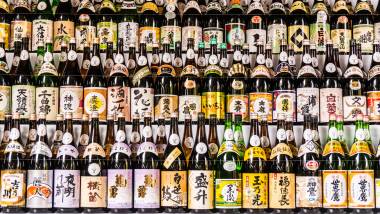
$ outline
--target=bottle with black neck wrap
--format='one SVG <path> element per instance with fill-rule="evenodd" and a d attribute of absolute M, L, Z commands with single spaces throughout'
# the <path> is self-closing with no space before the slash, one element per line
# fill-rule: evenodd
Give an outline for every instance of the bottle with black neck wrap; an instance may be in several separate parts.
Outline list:
<path fill-rule="evenodd" d="M 366 86 L 367 90 L 367 111 L 369 119 L 372 122 L 378 122 L 380 121 L 380 117 L 378 114 L 379 110 L 380 112 L 380 107 L 376 104 L 380 98 L 380 48 L 380 44 L 378 40 L 374 40 L 373 45 L 374 52 L 372 56 L 372 60 L 369 71 L 368 72 L 368 81 Z"/>

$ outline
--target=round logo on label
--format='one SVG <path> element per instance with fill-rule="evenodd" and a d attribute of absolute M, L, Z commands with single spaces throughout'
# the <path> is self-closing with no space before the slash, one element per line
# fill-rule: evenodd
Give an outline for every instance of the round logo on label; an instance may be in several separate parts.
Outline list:
<path fill-rule="evenodd" d="M 18 129 L 16 128 L 12 128 L 10 132 L 9 139 L 12 140 L 16 140 L 20 137 L 20 133 Z"/>
<path fill-rule="evenodd" d="M 281 52 L 279 56 L 280 61 L 285 62 L 288 60 L 288 54 L 285 52 Z"/>
<path fill-rule="evenodd" d="M 118 130 L 115 137 L 116 142 L 124 142 L 126 138 L 126 136 L 125 131 L 121 130 Z"/>
<path fill-rule="evenodd" d="M 236 163 L 232 161 L 228 161 L 224 163 L 223 166 L 224 170 L 228 171 L 232 172 L 230 171 L 235 171 L 236 169 Z"/>
<path fill-rule="evenodd" d="M 169 143 L 174 146 L 179 145 L 180 141 L 179 136 L 176 134 L 172 134 L 169 138 Z"/>
<path fill-rule="evenodd" d="M 26 61 L 24 60 L 28 60 L 29 56 L 29 55 L 28 51 L 24 50 L 22 50 L 20 55 L 20 59 Z"/>
<path fill-rule="evenodd" d="M 203 142 L 199 142 L 196 146 L 196 152 L 200 154 L 205 154 L 207 151 L 207 145 Z"/>
<path fill-rule="evenodd" d="M 120 64 L 122 64 L 124 61 L 124 56 L 121 54 L 117 54 L 115 57 L 115 63 Z"/>
<path fill-rule="evenodd" d="M 28 139 L 31 141 L 35 141 L 37 137 L 37 130 L 35 129 L 30 129 L 28 135 Z"/>
<path fill-rule="evenodd" d="M 305 168 L 312 171 L 318 170 L 319 166 L 319 163 L 318 162 L 314 160 L 309 160 L 311 161 L 307 161 L 305 164 Z"/>
<path fill-rule="evenodd" d="M 150 126 L 145 126 L 142 131 L 143 135 L 145 138 L 149 138 L 152 137 L 152 130 Z"/>
<path fill-rule="evenodd" d="M 46 134 L 46 126 L 42 124 L 39 124 L 37 130 L 37 134 L 40 136 L 45 136 Z"/>
<path fill-rule="evenodd" d="M 292 130 L 286 130 L 287 140 L 288 141 L 293 141 L 295 138 L 294 134 Z"/>
<path fill-rule="evenodd" d="M 263 65 L 261 64 L 265 64 L 265 56 L 263 54 L 259 54 L 258 56 L 257 54 L 256 61 L 257 63 Z"/>
<path fill-rule="evenodd" d="M 218 153 L 218 145 L 214 143 L 213 143 L 209 144 L 209 146 L 210 154 L 214 155 Z"/>
<path fill-rule="evenodd" d="M 63 136 L 63 132 L 60 130 L 56 130 L 54 134 L 53 140 L 56 141 L 62 141 Z"/>
<path fill-rule="evenodd" d="M 61 62 L 65 62 L 67 59 L 67 53 L 65 52 L 61 52 L 60 57 L 59 55 L 59 59 Z"/>
<path fill-rule="evenodd" d="M 71 133 L 67 132 L 65 133 L 64 133 L 62 141 L 63 144 L 67 145 L 71 143 L 73 141 L 73 137 Z"/>
<path fill-rule="evenodd" d="M 46 52 L 44 56 L 44 62 L 51 62 L 53 59 L 53 57 L 52 53 L 48 52 Z"/>
<path fill-rule="evenodd" d="M 70 50 L 68 53 L 68 59 L 69 61 L 73 61 L 77 59 L 77 54 L 74 50 Z M 86 61 L 82 62 L 85 63 L 85 62 Z"/>
<path fill-rule="evenodd" d="M 163 57 L 162 58 L 164 63 L 170 63 L 171 59 L 171 57 L 169 53 L 164 53 Z"/>
<path fill-rule="evenodd" d="M 184 145 L 188 148 L 193 148 L 194 144 L 194 139 L 191 137 L 187 137 L 184 141 Z"/>
<path fill-rule="evenodd" d="M 226 58 L 222 58 L 220 61 L 220 66 L 224 68 L 228 67 L 228 60 Z"/>
<path fill-rule="evenodd" d="M 334 73 L 336 70 L 336 66 L 332 63 L 328 63 L 325 68 L 327 72 L 332 73 Z"/>
<path fill-rule="evenodd" d="M 313 134 L 311 129 L 306 129 L 305 131 L 304 129 L 303 138 L 306 140 L 304 141 L 309 141 L 313 140 Z"/>
<path fill-rule="evenodd" d="M 260 139 L 257 135 L 253 135 L 252 137 L 251 135 L 250 141 L 250 145 L 253 146 L 260 146 Z"/>
<path fill-rule="evenodd" d="M 186 53 L 186 58 L 189 59 L 194 59 L 195 57 L 195 53 L 193 49 L 188 49 Z"/>
<path fill-rule="evenodd" d="M 84 145 L 82 146 L 88 145 L 89 140 L 89 136 L 86 134 L 82 134 L 80 138 L 80 142 L 79 140 L 80 145 Z"/>
<path fill-rule="evenodd" d="M 358 57 L 355 55 L 350 55 L 349 59 L 349 63 L 353 65 L 360 63 L 358 61 Z"/>
<path fill-rule="evenodd" d="M 250 57 L 251 56 L 247 55 L 244 54 L 242 58 L 242 63 L 246 65 L 246 64 L 250 64 Z"/>
<path fill-rule="evenodd" d="M 88 169 L 88 173 L 93 176 L 99 175 L 99 174 L 101 170 L 101 169 L 98 163 L 91 163 L 90 165 L 89 163 Z"/>
<path fill-rule="evenodd" d="M 46 2 L 42 1 L 40 1 L 37 6 L 37 9 L 41 11 L 46 9 L 47 7 L 47 6 Z"/>
<path fill-rule="evenodd" d="M 130 139 L 131 143 L 136 143 L 140 142 L 140 134 L 137 132 L 132 132 L 131 135 Z"/>
<path fill-rule="evenodd" d="M 14 66 L 18 66 L 20 59 L 20 57 L 19 56 L 15 56 L 13 59 L 12 64 Z"/>
<path fill-rule="evenodd" d="M 92 56 L 91 62 L 91 66 L 98 66 L 100 64 L 100 60 L 98 56 L 94 56 L 93 58 Z"/>
<path fill-rule="evenodd" d="M 365 140 L 366 136 L 366 134 L 364 130 L 365 129 L 359 129 L 356 131 L 355 138 L 358 140 Z"/>
<path fill-rule="evenodd" d="M 90 60 L 84 60 L 82 63 L 82 68 L 88 70 L 90 66 Z"/>
<path fill-rule="evenodd" d="M 215 55 L 211 55 L 209 59 L 209 64 L 214 65 L 216 65 L 218 61 L 218 57 Z"/>
<path fill-rule="evenodd" d="M 267 147 L 270 146 L 270 141 L 268 137 L 266 136 L 262 136 L 260 139 L 261 144 L 263 147 Z"/>
<path fill-rule="evenodd" d="M 225 129 L 224 137 L 226 141 L 230 141 L 234 140 L 234 134 L 232 130 L 233 129 L 227 129 L 226 131 Z"/>
<path fill-rule="evenodd" d="M 205 62 L 206 64 L 205 60 L 206 61 L 204 57 L 199 57 L 197 61 L 197 64 L 200 66 L 205 66 Z"/>
<path fill-rule="evenodd" d="M 289 64 L 291 65 L 295 65 L 296 64 L 295 59 L 295 57 L 294 56 L 290 56 L 288 59 Z"/>
<path fill-rule="evenodd" d="M 314 58 L 311 59 L 312 63 L 313 68 L 314 67 L 318 67 L 318 63 L 319 65 L 318 60 L 318 59 L 314 57 Z"/>
<path fill-rule="evenodd" d="M 143 66 L 147 64 L 147 58 L 144 56 L 139 56 L 138 61 L 138 65 Z"/>
<path fill-rule="evenodd" d="M 97 111 L 100 113 L 102 113 L 106 108 L 106 100 L 103 94 L 96 92 L 91 92 L 87 94 L 84 100 L 84 106 L 86 111 L 88 112 Z"/>
<path fill-rule="evenodd" d="M 305 54 L 303 57 L 303 62 L 306 64 L 310 64 L 311 62 L 311 56 L 309 54 Z"/>
<path fill-rule="evenodd" d="M 375 52 L 373 55 L 373 60 L 376 62 L 380 62 L 380 53 L 379 52 Z"/>
<path fill-rule="evenodd" d="M 233 59 L 236 61 L 241 61 L 242 59 L 242 55 L 241 51 L 235 51 L 233 55 Z"/>
<path fill-rule="evenodd" d="M 267 57 L 265 64 L 267 68 L 272 68 L 273 67 L 273 63 L 272 59 L 268 58 Z"/>
<path fill-rule="evenodd" d="M 3 58 L 4 57 L 6 52 L 5 51 L 3 48 L 0 48 L 0 58 Z"/>
<path fill-rule="evenodd" d="M 336 128 L 335 127 L 331 127 L 329 130 L 329 134 L 328 132 L 330 138 L 333 139 L 339 138 L 338 137 L 338 132 Z"/>
<path fill-rule="evenodd" d="M 277 135 L 276 133 L 277 139 L 281 141 L 286 139 L 287 135 L 286 137 L 286 133 L 285 129 L 281 129 L 277 130 Z"/>
<path fill-rule="evenodd" d="M 129 59 L 127 64 L 127 68 L 130 70 L 135 68 L 136 66 L 135 60 L 131 59 Z"/>

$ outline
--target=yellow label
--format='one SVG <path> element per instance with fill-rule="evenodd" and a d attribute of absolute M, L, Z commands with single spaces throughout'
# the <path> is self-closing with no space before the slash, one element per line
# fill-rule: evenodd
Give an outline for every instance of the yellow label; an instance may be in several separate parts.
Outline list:
<path fill-rule="evenodd" d="M 234 208 L 238 209 L 241 208 L 242 204 L 242 193 L 241 189 L 242 181 L 241 179 L 216 179 L 215 186 L 215 208 L 220 209 L 225 208 L 230 209 Z"/>
<path fill-rule="evenodd" d="M 303 1 L 294 1 L 292 5 L 291 4 L 290 13 L 291 13 L 295 11 L 296 10 L 301 10 L 305 12 L 305 13 L 309 13 L 309 11 L 307 7 L 305 5 Z"/>
<path fill-rule="evenodd" d="M 352 33 L 351 29 L 335 29 L 331 31 L 331 37 L 333 44 L 337 44 L 340 53 L 348 53 L 350 49 L 350 41 L 352 37 Z"/>
<path fill-rule="evenodd" d="M 24 170 L 20 170 L 14 169 L 16 170 L 1 170 L 1 206 L 4 207 L 24 207 L 26 202 L 25 200 L 26 186 L 26 171 Z"/>
<path fill-rule="evenodd" d="M 303 51 L 303 47 L 302 43 L 305 39 L 309 39 L 309 26 L 307 25 L 292 25 L 288 27 L 288 44 L 294 46 L 294 49 L 295 53 L 299 53 Z"/>
<path fill-rule="evenodd" d="M 161 178 L 162 176 L 161 185 L 161 207 L 183 207 L 187 205 L 187 172 L 185 171 L 161 171 Z"/>
<path fill-rule="evenodd" d="M 9 39 L 10 29 L 10 25 L 7 23 L 0 23 L 0 38 L 3 38 L 5 46 L 5 49 L 9 49 Z"/>
<path fill-rule="evenodd" d="M 327 142 L 323 150 L 323 154 L 322 155 L 324 156 L 335 153 L 338 154 L 342 154 L 340 155 L 344 156 L 344 151 L 342 146 L 340 142 L 336 140 L 329 140 L 331 141 Z"/>
<path fill-rule="evenodd" d="M 237 154 L 239 154 L 239 150 L 234 141 L 225 141 L 224 143 L 223 141 L 219 149 L 217 156 L 219 156 L 226 152 L 233 152 Z"/>
<path fill-rule="evenodd" d="M 106 207 L 107 185 L 107 177 L 105 176 L 81 176 L 81 190 L 80 205 L 81 207 L 98 208 L 104 208 Z"/>
<path fill-rule="evenodd" d="M 174 68 L 173 67 L 173 66 L 166 64 L 162 65 L 159 68 L 157 72 L 157 76 L 161 75 L 162 74 L 168 74 L 174 77 L 176 76 L 176 72 Z"/>
<path fill-rule="evenodd" d="M 367 142 L 365 141 L 358 141 L 354 143 L 351 147 L 349 154 L 349 156 L 351 156 L 355 155 L 359 153 L 363 153 L 365 154 L 372 155 L 371 151 Z"/>
<path fill-rule="evenodd" d="M 5 114 L 10 113 L 11 111 L 11 86 L 0 86 L 0 118 L 4 118 Z"/>
<path fill-rule="evenodd" d="M 356 14 L 361 11 L 363 10 L 367 11 L 371 11 L 372 13 L 372 10 L 368 2 L 366 1 L 361 1 L 360 3 L 359 1 L 355 7 L 355 14 Z"/>
<path fill-rule="evenodd" d="M 255 146 L 253 147 L 251 147 L 246 150 L 244 156 L 244 161 L 245 161 L 252 158 L 260 158 L 264 160 L 267 160 L 266 153 L 263 148 Z"/>
<path fill-rule="evenodd" d="M 348 208 L 374 208 L 375 203 L 374 198 L 375 191 L 374 190 L 374 170 L 349 170 L 348 173 Z"/>
<path fill-rule="evenodd" d="M 164 167 L 168 169 L 175 160 L 175 159 L 179 157 L 179 154 L 180 156 L 182 152 L 177 148 L 179 147 L 175 147 L 167 157 L 164 162 L 164 164 L 163 162 Z"/>
<path fill-rule="evenodd" d="M 269 173 L 269 208 L 278 209 L 294 209 L 295 207 L 295 174 L 291 173 Z"/>
<path fill-rule="evenodd" d="M 287 144 L 283 143 L 280 143 L 278 144 L 273 148 L 271 152 L 270 159 L 272 159 L 276 157 L 281 154 L 287 155 L 292 158 L 293 158 L 293 156 L 291 148 Z"/>
<path fill-rule="evenodd" d="M 323 170 L 322 172 L 323 184 L 323 207 L 326 208 L 347 208 L 347 171 L 345 170 Z"/>
<path fill-rule="evenodd" d="M 9 6 L 6 1 L 2 0 L 0 0 L 0 8 L 4 10 L 9 13 Z"/>
<path fill-rule="evenodd" d="M 380 179 L 378 178 L 376 178 L 375 181 L 375 189 L 376 201 L 375 205 L 376 203 L 376 208 L 379 208 L 380 206 Z"/>
<path fill-rule="evenodd" d="M 246 95 L 241 95 L 235 94 L 237 95 L 227 95 L 227 112 L 232 113 L 235 115 L 240 114 L 238 115 L 242 115 L 242 120 L 246 122 L 250 121 L 249 120 L 249 115 L 248 100 L 248 96 Z"/>
<path fill-rule="evenodd" d="M 372 54 L 373 52 L 373 45 L 372 45 L 374 37 L 374 29 L 373 24 L 359 24 L 357 25 L 353 25 L 353 39 L 354 39 L 361 44 L 362 48 L 362 53 L 368 53 Z"/>
<path fill-rule="evenodd" d="M 31 38 L 32 34 L 32 23 L 28 21 L 12 21 L 11 24 L 11 38 L 10 36 L 11 41 L 10 42 L 11 48 L 14 48 L 14 41 L 21 41 L 22 38 L 25 37 Z M 31 43 L 31 40 L 30 41 Z"/>
<path fill-rule="evenodd" d="M 345 10 L 348 14 L 349 12 L 349 10 L 347 4 L 345 0 L 338 0 L 338 2 L 337 0 L 333 6 L 333 12 L 337 12 L 341 10 Z"/>
<path fill-rule="evenodd" d="M 214 176 L 212 170 L 189 170 L 188 173 L 189 184 L 188 189 L 188 209 L 200 209 L 204 210 L 204 209 L 208 210 L 213 209 L 214 205 Z"/>
<path fill-rule="evenodd" d="M 205 118 L 209 119 L 211 114 L 216 114 L 218 120 L 219 119 L 224 119 L 225 115 L 225 96 L 224 92 L 203 92 L 202 95 L 202 112 L 205 113 Z"/>
<path fill-rule="evenodd" d="M 139 28 L 139 36 L 140 34 L 139 40 L 140 42 L 144 40 L 147 46 L 147 51 L 152 51 L 153 46 L 153 42 L 154 43 L 160 44 L 160 28 L 158 27 L 148 27 L 144 26 Z"/>
<path fill-rule="evenodd" d="M 107 98 L 106 100 L 107 94 L 107 88 L 99 87 L 87 87 L 85 88 L 84 89 L 84 109 L 86 114 L 91 115 L 93 111 L 94 112 L 98 112 L 99 114 L 99 120 L 106 120 L 107 113 L 106 109 L 107 103 L 106 104 Z"/>
<path fill-rule="evenodd" d="M 177 95 L 165 94 L 167 95 L 157 94 L 154 96 L 155 104 L 154 110 L 155 116 L 155 120 L 159 120 L 157 119 L 161 116 L 159 115 L 163 115 L 165 119 L 170 119 L 171 113 L 176 112 L 178 112 L 178 97 Z"/>
<path fill-rule="evenodd" d="M 262 116 L 266 115 L 267 116 L 267 120 L 269 123 L 272 122 L 272 110 L 273 112 L 272 103 L 273 97 L 271 93 L 260 92 L 256 92 L 254 93 L 250 93 L 249 96 L 249 104 L 250 112 L 259 114 L 258 115 L 258 116 Z"/>
<path fill-rule="evenodd" d="M 145 2 L 147 3 L 143 4 L 141 12 L 142 13 L 148 10 L 154 11 L 156 13 L 160 12 L 158 10 L 158 9 L 157 5 L 155 3 L 151 2 Z"/>
<path fill-rule="evenodd" d="M 65 41 L 67 45 L 68 44 L 69 44 L 71 38 L 74 38 L 75 29 L 74 22 L 70 21 L 55 21 L 54 24 L 53 29 L 54 35 L 53 39 L 54 45 L 54 51 L 60 51 L 62 42 Z"/>
<path fill-rule="evenodd" d="M 265 147 L 264 150 L 266 155 L 266 159 L 269 160 L 270 160 L 270 157 L 272 149 L 269 147 Z"/>
<path fill-rule="evenodd" d="M 268 174 L 264 173 L 243 173 L 242 175 L 243 189 L 243 205 L 242 203 L 243 208 L 254 209 L 264 209 L 268 208 Z"/>

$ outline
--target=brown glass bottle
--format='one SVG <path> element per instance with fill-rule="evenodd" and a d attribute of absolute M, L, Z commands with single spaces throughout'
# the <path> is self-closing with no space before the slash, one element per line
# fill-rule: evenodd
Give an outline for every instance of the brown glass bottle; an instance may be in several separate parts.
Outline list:
<path fill-rule="evenodd" d="M 113 42 L 107 42 L 106 57 L 106 58 L 104 66 L 104 75 L 108 78 L 110 76 L 111 70 L 115 64 L 113 54 Z"/>
<path fill-rule="evenodd" d="M 81 123 L 81 129 L 80 136 L 78 144 L 79 157 L 82 158 L 83 158 L 83 156 L 85 149 L 89 142 L 89 118 L 88 114 L 83 114 L 82 120 Z"/>
<path fill-rule="evenodd" d="M 91 60 L 91 49 L 88 42 L 86 42 L 84 43 L 83 52 L 83 58 L 81 67 L 80 71 L 82 78 L 85 78 L 87 75 L 88 70 L 90 66 Z"/>
<path fill-rule="evenodd" d="M 105 141 L 104 145 L 104 149 L 106 154 L 106 159 L 109 160 L 112 147 L 115 142 L 115 129 L 114 124 L 115 116 L 114 114 L 112 115 L 107 115 L 107 128 Z"/>
<path fill-rule="evenodd" d="M 57 114 L 56 121 L 56 128 L 54 133 L 53 138 L 51 145 L 49 143 L 50 148 L 52 152 L 53 157 L 56 157 L 60 146 L 61 146 L 62 142 L 63 133 L 64 129 L 64 125 L 63 116 L 62 114 Z"/>
<path fill-rule="evenodd" d="M 36 121 L 37 119 L 36 114 L 31 114 L 30 118 L 29 119 L 29 126 L 27 142 L 25 148 L 25 154 L 28 159 L 30 157 L 30 153 L 37 139 L 37 125 Z"/>
<path fill-rule="evenodd" d="M 162 160 L 164 159 L 164 153 L 167 146 L 167 141 L 165 123 L 165 117 L 161 115 L 160 115 L 157 122 L 158 128 L 157 127 L 157 132 L 156 145 L 158 153 L 158 157 Z"/>
<path fill-rule="evenodd" d="M 7 146 L 10 140 L 9 138 L 11 129 L 12 121 L 12 115 L 10 114 L 6 114 L 5 116 L 4 125 L 3 134 L 0 146 L 0 158 L 3 159 L 4 159 L 5 155 L 4 153 L 5 149 Z"/>
<path fill-rule="evenodd" d="M 61 45 L 61 49 L 59 57 L 59 63 L 57 68 L 57 72 L 59 76 L 62 76 L 64 71 L 64 69 L 67 63 L 67 58 L 68 50 L 67 43 L 64 41 L 62 41 Z"/>
<path fill-rule="evenodd" d="M 219 143 L 217 126 L 219 121 L 214 113 L 210 115 L 209 126 L 209 133 L 208 142 L 208 146 L 210 153 L 210 158 L 213 160 L 215 160 L 217 156 L 219 148 Z"/>
<path fill-rule="evenodd" d="M 190 114 L 186 114 L 188 115 L 185 115 L 184 128 L 184 133 L 182 143 L 183 150 L 185 154 L 186 159 L 188 162 L 194 145 L 194 140 L 192 132 L 192 120 Z"/>
<path fill-rule="evenodd" d="M 137 156 L 137 152 L 141 142 L 140 125 L 140 118 L 138 114 L 134 114 L 132 118 L 132 128 L 130 140 L 130 144 L 129 145 L 131 149 L 132 155 L 133 160 L 135 160 Z"/>

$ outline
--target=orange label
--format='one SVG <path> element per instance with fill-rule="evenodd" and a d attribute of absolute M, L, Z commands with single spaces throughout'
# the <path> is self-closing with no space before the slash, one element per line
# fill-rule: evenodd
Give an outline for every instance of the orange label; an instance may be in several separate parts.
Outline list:
<path fill-rule="evenodd" d="M 370 121 L 380 121 L 380 91 L 368 91 L 367 94 L 367 108 L 368 116 Z"/>
<path fill-rule="evenodd" d="M 161 182 L 161 207 L 182 207 L 187 206 L 187 172 L 185 171 L 161 171 L 161 177 L 163 178 Z"/>
<path fill-rule="evenodd" d="M 176 147 L 175 149 L 171 151 L 171 152 L 165 160 L 163 164 L 164 166 L 164 167 L 168 169 L 178 156 L 181 155 L 182 152 Z"/>
<path fill-rule="evenodd" d="M 158 120 L 159 116 L 162 115 L 168 120 L 173 112 L 178 112 L 178 96 L 176 95 L 172 95 L 168 94 L 164 95 L 156 94 L 154 97 L 154 101 L 155 105 L 154 110 L 155 120 Z"/>
<path fill-rule="evenodd" d="M 352 144 L 351 149 L 349 153 L 349 156 L 351 156 L 355 155 L 359 153 L 363 153 L 365 154 L 372 155 L 371 151 L 367 142 L 365 141 L 360 141 L 360 140 Z"/>
<path fill-rule="evenodd" d="M 86 114 L 90 115 L 95 111 L 99 113 L 99 120 L 106 120 L 107 113 L 106 109 L 107 103 L 107 98 L 106 100 L 107 94 L 107 88 L 99 87 L 87 87 L 85 88 L 84 89 L 84 109 Z"/>
<path fill-rule="evenodd" d="M 323 170 L 322 174 L 323 182 L 323 207 L 326 208 L 347 208 L 347 171 L 345 170 Z"/>
<path fill-rule="evenodd" d="M 295 207 L 295 174 L 291 173 L 269 173 L 269 208 L 278 209 L 294 209 Z"/>
<path fill-rule="evenodd" d="M 8 48 L 9 50 L 9 40 L 10 28 L 10 24 L 6 23 L 0 23 L 0 38 L 3 38 L 5 46 L 6 51 Z"/>
<path fill-rule="evenodd" d="M 268 174 L 264 173 L 243 173 L 242 177 L 243 187 L 243 195 L 242 193 L 243 201 L 243 208 L 260 209 L 264 209 L 268 208 Z"/>
<path fill-rule="evenodd" d="M 227 107 L 227 112 L 237 115 L 237 114 L 242 115 L 242 120 L 248 122 L 249 120 L 249 115 L 248 100 L 248 96 L 246 95 L 227 95 L 227 104 L 226 109 Z"/>
<path fill-rule="evenodd" d="M 374 175 L 374 170 L 349 170 L 348 173 L 348 208 L 374 208 L 375 202 Z"/>
<path fill-rule="evenodd" d="M 220 119 L 224 119 L 225 115 L 225 101 L 224 92 L 203 92 L 202 95 L 202 112 L 205 113 L 205 118 L 209 119 L 211 114 L 216 114 L 217 118 Z"/>
<path fill-rule="evenodd" d="M 14 42 L 17 41 L 22 41 L 20 40 L 24 37 L 32 38 L 31 37 L 32 30 L 32 23 L 28 21 L 12 21 L 11 24 L 11 42 L 10 40 L 11 49 L 15 48 L 14 47 Z M 30 43 L 31 41 L 31 39 L 30 38 Z"/>
<path fill-rule="evenodd" d="M 80 206 L 83 207 L 105 208 L 106 207 L 107 185 L 107 177 L 105 176 L 81 176 L 81 189 Z"/>
<path fill-rule="evenodd" d="M 322 155 L 324 156 L 335 153 L 338 154 L 340 154 L 344 156 L 344 151 L 340 142 L 336 140 L 330 140 L 332 141 L 327 142 L 323 150 L 323 154 Z"/>
<path fill-rule="evenodd" d="M 268 122 L 272 122 L 272 94 L 270 93 L 264 93 L 258 92 L 256 93 L 250 93 L 249 96 L 249 104 L 250 112 L 259 114 L 258 115 L 258 116 L 262 116 L 266 115 L 267 117 Z"/>
<path fill-rule="evenodd" d="M 71 38 L 74 38 L 74 32 L 75 28 L 74 26 L 74 22 L 70 21 L 55 21 L 53 25 L 53 32 L 54 38 L 53 36 L 54 47 L 54 51 L 60 51 L 61 49 L 61 45 L 62 41 L 65 41 L 67 45 L 68 44 L 69 44 Z"/>

